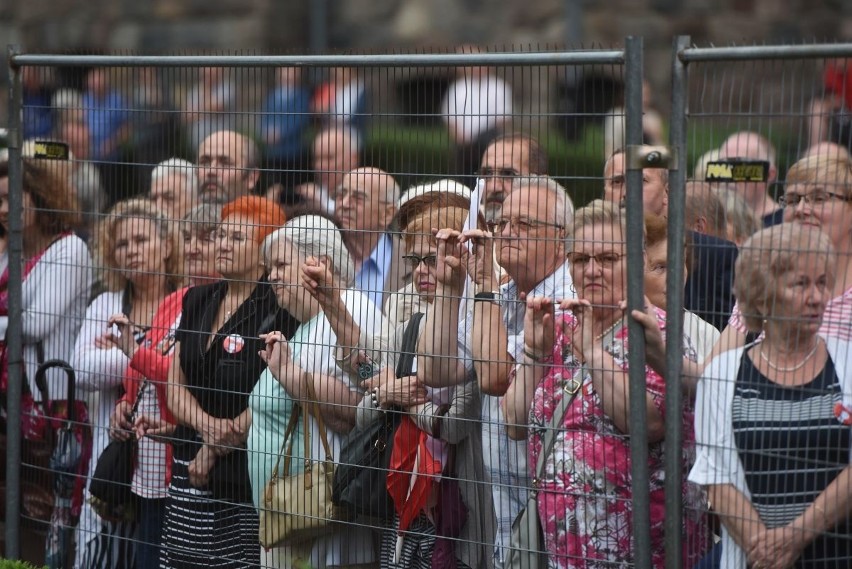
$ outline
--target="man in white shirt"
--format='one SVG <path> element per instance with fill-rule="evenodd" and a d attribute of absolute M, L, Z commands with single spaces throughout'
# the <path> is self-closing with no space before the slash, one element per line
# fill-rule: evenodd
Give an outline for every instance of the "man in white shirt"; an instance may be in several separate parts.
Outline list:
<path fill-rule="evenodd" d="M 472 358 L 483 397 L 483 458 L 492 483 L 492 492 L 497 519 L 497 536 L 495 544 L 495 567 L 501 567 L 508 547 L 512 521 L 525 505 L 530 479 L 525 441 L 511 441 L 508 436 L 500 402 L 513 376 L 512 371 L 523 350 L 525 304 L 519 295 L 548 296 L 556 300 L 576 297 L 566 259 L 565 239 L 568 225 L 573 214 L 573 205 L 564 188 L 546 175 L 517 178 L 511 192 L 505 200 L 493 235 L 481 229 L 470 229 L 461 233 L 445 229 L 439 230 L 439 285 L 418 346 L 421 364 L 418 374 L 427 385 L 439 386 L 442 378 L 461 376 L 451 369 Z M 459 273 L 463 266 L 472 282 L 473 298 L 464 309 L 460 308 L 465 278 Z M 501 286 L 494 257 L 511 279 Z M 458 339 L 446 338 L 442 332 L 458 325 Z M 465 248 L 465 243 L 472 244 L 472 251 Z"/>

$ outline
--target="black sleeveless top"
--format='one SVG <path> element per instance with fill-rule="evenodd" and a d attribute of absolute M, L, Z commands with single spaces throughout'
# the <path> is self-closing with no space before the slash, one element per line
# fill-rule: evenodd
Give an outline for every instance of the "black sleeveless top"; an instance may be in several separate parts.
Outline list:
<path fill-rule="evenodd" d="M 274 293 L 267 282 L 263 279 L 249 297 L 215 334 L 208 350 L 207 343 L 221 302 L 226 294 L 228 285 L 225 281 L 192 288 L 185 294 L 180 326 L 176 333 L 176 340 L 180 342 L 180 364 L 189 390 L 206 413 L 218 418 L 235 418 L 248 408 L 248 398 L 266 364 L 257 354 L 264 346 L 259 334 L 279 329 L 289 340 L 300 323 L 286 311 L 278 307 Z M 248 474 L 246 450 L 239 449 L 218 458 L 209 476 L 209 488 L 215 498 L 251 503 L 251 491 Z M 174 437 L 180 441 L 174 444 L 174 459 L 190 462 L 200 449 L 201 436 L 188 426 L 180 426 Z"/>

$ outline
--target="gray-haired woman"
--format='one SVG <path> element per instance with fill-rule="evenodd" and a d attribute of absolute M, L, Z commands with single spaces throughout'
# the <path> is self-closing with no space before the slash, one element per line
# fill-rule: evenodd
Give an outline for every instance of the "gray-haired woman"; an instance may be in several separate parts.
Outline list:
<path fill-rule="evenodd" d="M 263 509 L 263 491 L 275 465 L 285 431 L 296 404 L 308 398 L 306 381 L 311 378 L 324 420 L 331 429 L 329 443 L 336 458 L 339 453 L 340 435 L 349 431 L 355 424 L 355 409 L 364 393 L 337 361 L 341 352 L 351 352 L 350 339 L 372 338 L 385 328 L 383 314 L 360 292 L 350 288 L 354 277 L 354 266 L 337 228 L 327 219 L 319 216 L 301 216 L 290 221 L 263 242 L 263 257 L 280 307 L 288 311 L 302 323 L 288 342 L 277 330 L 266 336 L 266 350 L 260 354 L 268 366 L 250 395 L 251 425 L 248 439 L 249 469 L 255 506 Z M 366 565 L 375 562 L 371 534 L 364 528 L 342 527 L 329 536 L 295 546 L 260 550 L 263 567 L 289 568 L 304 563 L 316 568 Z M 329 274 L 331 281 L 342 285 L 329 294 L 338 298 L 344 309 L 328 314 L 307 284 L 303 267 L 307 264 Z M 312 456 L 319 458 L 322 446 L 313 417 L 311 423 Z M 293 455 L 302 456 L 300 426 L 295 433 Z M 291 464 L 290 474 L 296 474 L 304 463 L 297 460 Z M 379 354 L 370 350 L 370 356 L 378 360 Z"/>

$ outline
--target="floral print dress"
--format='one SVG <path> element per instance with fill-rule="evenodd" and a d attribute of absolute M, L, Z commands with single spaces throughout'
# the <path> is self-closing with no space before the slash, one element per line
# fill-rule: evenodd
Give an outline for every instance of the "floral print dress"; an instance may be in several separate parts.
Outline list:
<path fill-rule="evenodd" d="M 538 506 L 551 568 L 612 568 L 632 563 L 632 492 L 630 440 L 605 413 L 590 374 L 586 372 L 582 380 L 582 388 L 567 410 L 551 454 L 546 460 L 544 479 L 539 482 Z M 548 374 L 538 385 L 530 411 L 529 465 L 536 465 L 542 446 L 544 429 L 550 424 L 561 399 L 566 394 L 563 388 L 576 375 L 582 372 L 581 364 L 574 357 L 570 336 L 560 332 L 554 345 L 554 365 Z M 665 558 L 663 540 L 664 514 L 664 441 L 649 446 L 651 545 L 653 567 L 663 567 Z M 706 535 L 699 493 L 684 482 L 684 567 L 694 567 L 705 547 Z M 623 370 L 628 370 L 627 326 L 622 326 L 611 334 L 605 348 Z M 660 414 L 664 416 L 665 380 L 658 374 L 646 366 L 647 390 Z M 684 458 L 694 455 L 694 439 L 690 412 L 684 412 Z M 572 314 L 565 314 L 566 331 L 574 329 L 578 323 Z M 658 309 L 656 313 L 661 329 L 665 329 L 665 313 Z"/>

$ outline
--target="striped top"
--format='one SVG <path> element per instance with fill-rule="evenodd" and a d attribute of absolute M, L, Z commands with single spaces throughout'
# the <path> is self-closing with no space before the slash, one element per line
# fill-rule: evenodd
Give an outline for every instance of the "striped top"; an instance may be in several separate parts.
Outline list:
<path fill-rule="evenodd" d="M 808 384 L 796 387 L 785 387 L 770 380 L 757 370 L 750 358 L 744 354 L 734 390 L 732 410 L 732 429 L 738 453 L 752 497 L 751 501 L 766 526 L 772 528 L 787 525 L 802 513 L 850 462 L 850 428 L 836 419 L 834 408 L 843 398 L 833 361 L 829 358 L 822 372 Z M 818 567 L 823 565 L 818 560 L 830 566 L 838 561 L 837 556 L 847 560 L 852 552 L 852 543 L 848 538 L 850 528 L 847 521 L 835 530 L 847 538 L 840 540 L 826 534 L 818 538 L 805 550 L 801 561 L 808 559 Z"/>

